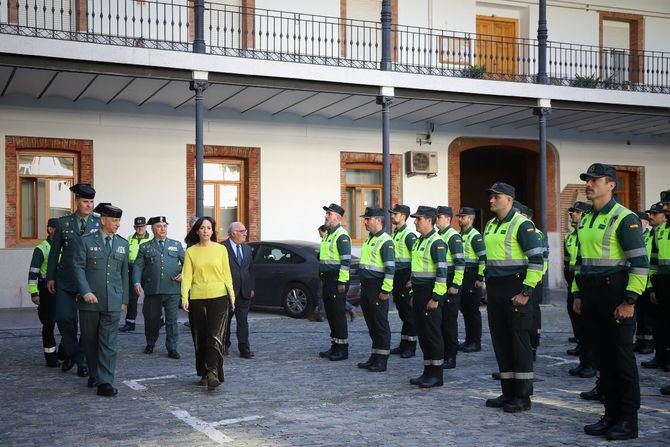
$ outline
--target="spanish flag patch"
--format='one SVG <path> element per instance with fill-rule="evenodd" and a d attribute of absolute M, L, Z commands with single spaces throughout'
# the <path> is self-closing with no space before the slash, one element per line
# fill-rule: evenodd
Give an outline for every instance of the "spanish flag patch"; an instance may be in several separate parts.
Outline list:
<path fill-rule="evenodd" d="M 446 248 L 443 246 L 437 246 L 437 248 L 436 246 L 437 250 L 443 250 Z"/>
<path fill-rule="evenodd" d="M 632 224 L 631 223 L 630 228 L 638 228 L 638 224 Z"/>
<path fill-rule="evenodd" d="M 527 232 L 533 232 L 536 230 L 533 228 L 529 228 L 528 227 Z"/>

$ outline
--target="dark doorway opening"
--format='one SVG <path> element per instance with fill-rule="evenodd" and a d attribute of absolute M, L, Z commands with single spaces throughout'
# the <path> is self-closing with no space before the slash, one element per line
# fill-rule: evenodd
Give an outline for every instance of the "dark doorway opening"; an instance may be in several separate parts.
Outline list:
<path fill-rule="evenodd" d="M 539 153 L 522 148 L 503 146 L 484 146 L 463 151 L 460 156 L 460 183 L 461 206 L 470 206 L 478 210 L 474 226 L 481 232 L 486 222 L 494 216 L 489 209 L 487 196 L 484 191 L 497 181 L 502 181 L 516 187 L 516 199 L 537 211 L 539 210 Z"/>

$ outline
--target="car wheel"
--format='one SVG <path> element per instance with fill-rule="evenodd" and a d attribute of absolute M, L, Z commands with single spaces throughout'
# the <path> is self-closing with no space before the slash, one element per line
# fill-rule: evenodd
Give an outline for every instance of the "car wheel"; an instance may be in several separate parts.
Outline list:
<path fill-rule="evenodd" d="M 286 315 L 293 318 L 305 318 L 311 309 L 312 307 L 312 298 L 308 289 L 302 284 L 295 283 L 288 286 L 283 295 L 283 305 Z"/>

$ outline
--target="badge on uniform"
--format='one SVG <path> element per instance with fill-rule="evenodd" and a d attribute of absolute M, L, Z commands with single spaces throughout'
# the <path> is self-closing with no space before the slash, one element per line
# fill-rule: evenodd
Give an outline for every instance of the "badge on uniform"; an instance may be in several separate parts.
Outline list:
<path fill-rule="evenodd" d="M 69 223 L 67 220 L 65 223 L 65 227 L 69 227 Z"/>
<path fill-rule="evenodd" d="M 179 249 L 175 246 L 169 246 L 167 247 L 168 251 L 176 251 Z"/>
<path fill-rule="evenodd" d="M 125 254 L 126 253 L 125 248 L 124 246 L 120 246 L 117 248 L 117 252 L 121 254 Z"/>

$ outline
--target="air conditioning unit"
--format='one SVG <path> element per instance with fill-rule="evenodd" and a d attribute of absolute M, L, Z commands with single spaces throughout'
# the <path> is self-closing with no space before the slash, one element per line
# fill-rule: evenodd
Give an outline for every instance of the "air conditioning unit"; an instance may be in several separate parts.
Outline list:
<path fill-rule="evenodd" d="M 418 174 L 430 176 L 436 176 L 438 171 L 438 159 L 437 152 L 425 151 L 409 151 L 405 153 L 405 160 L 406 174 L 409 176 L 418 175 Z"/>

